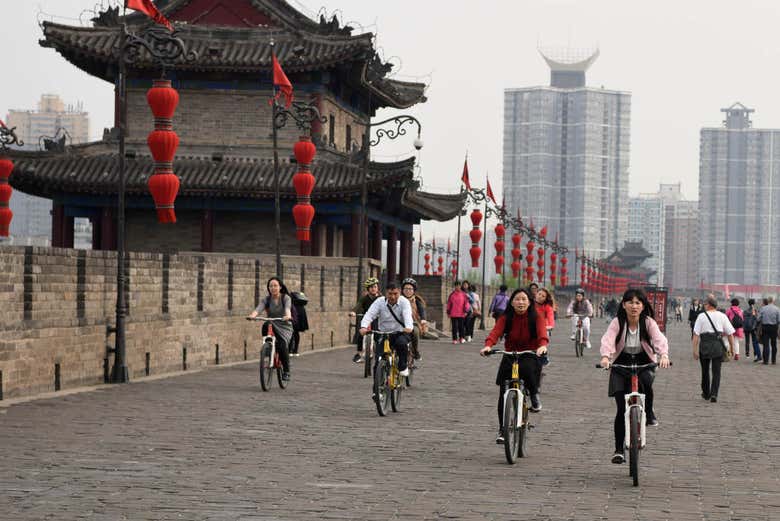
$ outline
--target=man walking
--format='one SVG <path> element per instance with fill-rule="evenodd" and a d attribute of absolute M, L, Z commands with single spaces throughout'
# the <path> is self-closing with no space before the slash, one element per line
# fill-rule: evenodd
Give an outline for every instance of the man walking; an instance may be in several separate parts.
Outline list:
<path fill-rule="evenodd" d="M 693 358 L 700 361 L 702 374 L 701 381 L 702 397 L 713 402 L 717 402 L 721 373 L 721 365 L 725 354 L 724 350 L 723 337 L 727 335 L 730 353 L 734 352 L 733 335 L 735 330 L 728 318 L 724 313 L 717 311 L 717 299 L 713 296 L 708 296 L 705 301 L 703 312 L 699 314 L 694 325 L 692 342 L 693 346 Z M 710 379 L 710 366 L 712 370 L 712 376 Z"/>
<path fill-rule="evenodd" d="M 743 311 L 744 319 L 743 327 L 745 335 L 745 353 L 746 357 L 750 358 L 750 348 L 752 344 L 754 354 L 754 362 L 761 361 L 761 350 L 759 346 L 759 342 L 757 332 L 757 317 L 758 313 L 755 306 L 755 300 L 751 298 L 748 301 L 748 307 Z"/>
<path fill-rule="evenodd" d="M 774 305 L 774 297 L 770 296 L 766 299 L 768 303 L 760 309 L 758 319 L 761 324 L 762 330 L 763 358 L 764 365 L 769 364 L 770 342 L 771 344 L 771 360 L 773 365 L 776 364 L 777 348 L 778 324 L 780 324 L 780 309 Z"/>

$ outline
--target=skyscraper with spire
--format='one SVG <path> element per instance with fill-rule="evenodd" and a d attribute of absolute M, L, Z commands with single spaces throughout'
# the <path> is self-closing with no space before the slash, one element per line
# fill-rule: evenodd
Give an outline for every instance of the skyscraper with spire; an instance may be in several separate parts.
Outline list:
<path fill-rule="evenodd" d="M 550 86 L 504 89 L 503 183 L 507 209 L 513 215 L 520 209 L 525 221 L 532 217 L 540 226 L 547 223 L 551 235 L 559 234 L 560 243 L 578 247 L 597 257 L 604 257 L 622 246 L 628 231 L 628 187 L 631 95 L 627 92 L 586 86 L 586 72 L 599 56 L 599 50 L 580 52 L 568 50 L 564 53 L 540 49 L 540 54 L 550 68 Z"/>

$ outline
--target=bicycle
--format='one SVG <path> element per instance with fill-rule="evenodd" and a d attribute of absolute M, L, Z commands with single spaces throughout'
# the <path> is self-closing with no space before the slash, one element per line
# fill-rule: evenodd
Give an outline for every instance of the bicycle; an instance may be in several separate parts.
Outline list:
<path fill-rule="evenodd" d="M 584 349 L 586 345 L 585 334 L 583 324 L 583 320 L 585 317 L 581 315 L 578 315 L 577 327 L 575 333 L 575 338 L 574 342 L 575 352 L 576 357 L 582 357 L 584 353 Z"/>
<path fill-rule="evenodd" d="M 499 354 L 512 357 L 512 374 L 511 379 L 505 382 L 508 387 L 504 394 L 504 407 L 502 431 L 506 458 L 509 464 L 514 464 L 518 457 L 525 457 L 529 455 L 527 440 L 529 431 L 532 427 L 529 422 L 530 398 L 528 390 L 519 376 L 519 361 L 522 356 L 538 356 L 532 351 L 513 352 L 501 350 L 492 350 L 487 352 L 488 355 Z"/>
<path fill-rule="evenodd" d="M 372 363 L 374 340 L 373 330 L 371 332 L 371 326 L 368 327 L 369 332 L 364 336 L 362 338 L 362 353 L 364 364 L 364 378 L 368 378 L 372 373 Z M 357 320 L 355 326 L 357 331 L 360 329 L 360 321 L 365 314 L 356 314 L 355 316 Z"/>
<path fill-rule="evenodd" d="M 625 436 L 624 447 L 629 447 L 629 474 L 632 478 L 634 487 L 638 486 L 639 480 L 638 472 L 639 458 L 639 451 L 645 448 L 646 440 L 645 394 L 639 392 L 639 372 L 657 367 L 658 363 L 640 364 L 633 364 L 625 365 L 612 363 L 610 367 L 628 371 L 631 378 L 631 392 L 625 395 L 626 410 L 625 415 Z M 597 364 L 596 367 L 600 369 L 609 369 Z"/>
<path fill-rule="evenodd" d="M 289 382 L 283 379 L 283 367 L 278 353 L 276 350 L 276 341 L 273 329 L 269 324 L 267 333 L 263 339 L 263 346 L 261 350 L 259 366 L 260 380 L 260 384 L 263 391 L 269 391 L 270 389 L 274 369 L 276 370 L 278 383 L 281 389 L 285 389 Z M 287 320 L 283 318 L 256 317 L 252 318 L 247 317 L 247 320 L 269 322 L 281 322 Z"/>
<path fill-rule="evenodd" d="M 396 332 L 390 332 L 374 331 L 374 336 L 378 342 L 382 341 L 382 348 L 377 357 L 376 364 L 374 370 L 373 397 L 379 416 L 386 416 L 389 404 L 393 412 L 398 412 L 400 408 L 401 394 L 403 387 L 401 382 L 396 351 L 390 344 L 390 335 Z"/>

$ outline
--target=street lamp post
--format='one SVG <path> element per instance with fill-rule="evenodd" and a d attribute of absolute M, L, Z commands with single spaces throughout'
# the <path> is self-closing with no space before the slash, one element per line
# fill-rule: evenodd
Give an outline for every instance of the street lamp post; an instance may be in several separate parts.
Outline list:
<path fill-rule="evenodd" d="M 289 119 L 293 120 L 297 127 L 304 132 L 310 132 L 312 123 L 316 121 L 322 123 L 327 121 L 322 117 L 314 103 L 292 102 L 290 110 L 277 102 L 275 95 L 272 102 L 272 134 L 274 165 L 273 173 L 274 177 L 274 199 L 275 203 L 274 212 L 275 241 L 276 253 L 276 275 L 282 278 L 281 243 L 280 220 L 280 170 L 278 154 L 278 131 L 285 127 Z"/>
<path fill-rule="evenodd" d="M 365 130 L 363 135 L 361 151 L 362 161 L 361 206 L 358 235 L 358 262 L 357 299 L 361 296 L 363 277 L 363 267 L 365 243 L 365 230 L 367 218 L 366 214 L 367 200 L 367 184 L 370 161 L 370 147 L 378 145 L 383 137 L 392 140 L 407 134 L 406 125 L 417 125 L 417 137 L 414 142 L 415 149 L 419 150 L 424 146 L 421 138 L 421 124 L 415 117 L 408 115 L 401 115 L 374 123 L 368 121 L 364 122 Z M 380 128 L 376 131 L 376 137 L 372 140 L 370 134 L 372 129 L 392 122 L 396 124 L 395 128 L 386 129 Z M 395 274 L 388 274 L 389 279 Z"/>
<path fill-rule="evenodd" d="M 124 22 L 120 28 L 119 46 L 113 50 L 118 63 L 118 142 L 118 188 L 117 211 L 117 291 L 115 327 L 107 326 L 107 332 L 115 334 L 114 361 L 110 379 L 111 383 L 128 383 L 129 373 L 126 360 L 126 334 L 125 321 L 127 314 L 127 308 L 125 288 L 125 201 L 126 167 L 125 161 L 127 126 L 127 66 L 149 58 L 162 69 L 162 76 L 165 77 L 165 69 L 181 58 L 191 62 L 198 58 L 194 51 L 188 51 L 184 43 L 177 35 L 177 31 L 171 32 L 158 25 L 151 26 L 138 35 L 129 32 Z"/>

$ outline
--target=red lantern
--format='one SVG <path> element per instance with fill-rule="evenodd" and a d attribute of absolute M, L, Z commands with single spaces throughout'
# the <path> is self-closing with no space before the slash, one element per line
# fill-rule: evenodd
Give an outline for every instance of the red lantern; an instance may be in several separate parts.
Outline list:
<path fill-rule="evenodd" d="M 469 249 L 469 253 L 471 257 L 472 261 L 472 267 L 478 267 L 479 263 L 479 259 L 481 255 L 481 248 L 478 246 L 473 246 Z"/>
<path fill-rule="evenodd" d="M 425 270 L 425 274 L 426 276 L 430 275 L 430 273 L 431 263 L 430 265 L 431 256 L 427 251 L 424 256 L 425 262 L 424 266 Z"/>
<path fill-rule="evenodd" d="M 443 266 L 444 260 L 441 254 L 438 258 L 438 265 L 437 274 L 441 276 L 444 272 L 444 268 Z"/>
<path fill-rule="evenodd" d="M 501 255 L 496 255 L 494 258 L 495 269 L 497 274 L 501 274 L 503 271 L 504 257 Z"/>
<path fill-rule="evenodd" d="M 14 166 L 12 161 L 5 157 L 0 157 L 0 236 L 5 237 L 9 237 L 9 229 L 13 214 L 9 207 L 9 203 L 12 193 L 12 189 L 8 181 Z"/>
<path fill-rule="evenodd" d="M 469 251 L 472 261 L 472 267 L 477 268 L 479 265 L 479 260 L 481 253 L 481 249 L 479 246 L 479 242 L 482 237 L 482 233 L 479 227 L 483 217 L 482 213 L 479 209 L 475 209 L 471 212 L 470 216 L 473 226 L 469 234 L 472 242 L 472 246 Z"/>
<path fill-rule="evenodd" d="M 173 130 L 172 119 L 179 101 L 178 92 L 172 88 L 170 80 L 154 80 L 152 88 L 147 92 L 147 101 L 154 115 L 154 130 L 148 135 L 147 142 L 155 162 L 153 175 L 149 178 L 148 187 L 154 200 L 159 223 L 176 223 L 176 218 L 174 208 L 174 204 L 180 185 L 178 177 L 173 173 L 173 161 L 179 142 L 179 138 Z"/>
<path fill-rule="evenodd" d="M 312 162 L 316 153 L 316 148 L 309 136 L 301 136 L 298 142 L 294 143 L 293 150 L 299 169 L 293 177 L 293 184 L 297 198 L 297 203 L 293 208 L 293 218 L 296 225 L 296 238 L 301 241 L 310 241 L 310 227 L 315 215 L 315 210 L 311 203 L 311 195 L 316 181 L 310 170 Z"/>
<path fill-rule="evenodd" d="M 511 264 L 512 276 L 516 278 L 519 276 L 519 271 L 521 267 L 520 262 L 519 263 L 521 252 L 519 247 L 521 240 L 520 234 L 516 233 L 512 236 L 513 249 L 511 251 L 513 261 Z"/>

